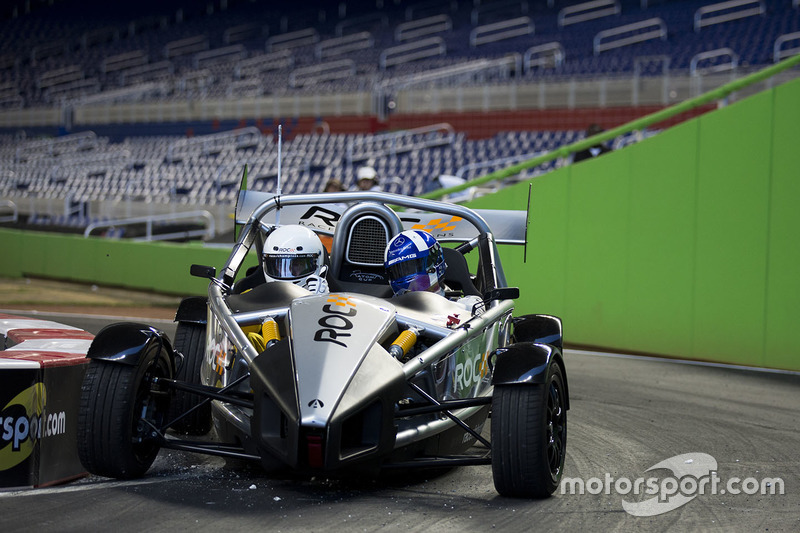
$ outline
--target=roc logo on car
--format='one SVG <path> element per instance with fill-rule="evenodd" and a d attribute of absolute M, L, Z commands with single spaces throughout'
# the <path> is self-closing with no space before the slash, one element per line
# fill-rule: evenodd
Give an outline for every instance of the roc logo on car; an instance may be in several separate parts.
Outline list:
<path fill-rule="evenodd" d="M 314 341 L 319 342 L 330 342 L 338 345 L 347 348 L 347 344 L 339 339 L 341 337 L 351 337 L 350 331 L 353 327 L 353 322 L 349 319 L 357 315 L 356 303 L 348 297 L 331 294 L 322 309 L 325 314 L 318 321 L 318 325 L 323 326 L 314 333 Z"/>

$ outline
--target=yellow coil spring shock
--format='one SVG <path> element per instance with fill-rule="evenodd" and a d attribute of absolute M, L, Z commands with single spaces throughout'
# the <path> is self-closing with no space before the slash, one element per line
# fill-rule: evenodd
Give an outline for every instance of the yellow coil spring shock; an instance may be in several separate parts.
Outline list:
<path fill-rule="evenodd" d="M 410 328 L 398 334 L 398 336 L 390 346 L 388 352 L 394 357 L 398 359 L 402 359 L 414 345 L 417 341 L 418 333 L 415 329 Z"/>
<path fill-rule="evenodd" d="M 265 347 L 269 347 L 272 343 L 280 340 L 280 335 L 278 325 L 276 321 L 272 318 L 268 318 L 262 323 L 261 330 L 262 336 L 264 340 Z"/>
<path fill-rule="evenodd" d="M 273 318 L 266 318 L 261 326 L 261 333 L 254 331 L 247 331 L 247 339 L 251 342 L 258 353 L 262 352 L 274 343 L 280 340 L 280 335 L 277 323 Z"/>

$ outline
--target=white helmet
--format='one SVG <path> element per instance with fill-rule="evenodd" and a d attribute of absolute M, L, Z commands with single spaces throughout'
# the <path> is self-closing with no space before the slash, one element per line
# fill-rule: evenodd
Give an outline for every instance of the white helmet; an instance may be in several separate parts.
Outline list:
<path fill-rule="evenodd" d="M 298 225 L 279 226 L 268 235 L 263 248 L 262 266 L 267 281 L 289 281 L 304 287 L 311 276 L 322 277 L 327 269 L 324 265 L 324 248 L 318 236 L 308 228 Z"/>

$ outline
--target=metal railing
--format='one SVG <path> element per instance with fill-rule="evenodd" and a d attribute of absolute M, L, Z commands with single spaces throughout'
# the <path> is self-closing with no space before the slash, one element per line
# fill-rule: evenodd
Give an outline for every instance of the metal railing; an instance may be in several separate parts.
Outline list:
<path fill-rule="evenodd" d="M 229 46 L 202 51 L 195 54 L 192 59 L 194 68 L 200 68 L 212 64 L 245 58 L 247 53 L 243 45 L 239 44 L 229 45 Z"/>
<path fill-rule="evenodd" d="M 533 34 L 535 31 L 534 21 L 529 17 L 525 16 L 494 23 L 479 26 L 471 31 L 469 39 L 470 47 L 474 48 L 481 45 L 520 36 Z"/>
<path fill-rule="evenodd" d="M 268 52 L 291 49 L 312 44 L 316 44 L 320 39 L 319 33 L 313 28 L 307 28 L 296 31 L 282 34 L 271 37 L 266 41 L 266 47 Z"/>
<path fill-rule="evenodd" d="M 385 70 L 387 67 L 429 57 L 445 55 L 446 51 L 446 46 L 444 40 L 440 37 L 431 37 L 417 41 L 388 48 L 382 51 L 379 58 L 380 69 Z"/>
<path fill-rule="evenodd" d="M 166 59 L 189 54 L 209 49 L 209 44 L 208 39 L 204 34 L 194 36 L 169 42 L 163 47 L 163 57 Z"/>
<path fill-rule="evenodd" d="M 621 11 L 620 3 L 616 0 L 596 0 L 562 8 L 559 12 L 557 18 L 559 28 L 569 25 L 595 19 L 619 14 Z"/>
<path fill-rule="evenodd" d="M 0 223 L 12 222 L 13 223 L 18 221 L 18 209 L 16 205 L 13 201 L 7 200 L 0 200 Z M 12 214 L 3 214 L 4 209 L 10 209 Z"/>
<path fill-rule="evenodd" d="M 522 171 L 559 158 L 568 158 L 574 153 L 614 139 L 616 137 L 643 129 L 714 101 L 722 100 L 732 93 L 743 89 L 748 86 L 768 79 L 790 68 L 800 65 L 800 54 L 747 76 L 730 82 L 716 89 L 656 112 L 601 133 L 561 147 L 541 156 L 533 158 L 453 187 L 438 189 L 419 196 L 423 198 L 436 199 L 493 181 L 501 180 L 520 173 Z"/>
<path fill-rule="evenodd" d="M 234 146 L 238 148 L 245 146 L 257 145 L 262 136 L 261 131 L 255 127 L 247 127 L 234 130 L 202 136 L 188 138 L 179 140 L 173 143 L 167 148 L 166 161 L 171 162 L 175 162 L 179 160 L 187 153 L 189 154 L 194 153 L 205 155 L 218 151 L 225 147 Z"/>
<path fill-rule="evenodd" d="M 394 34 L 394 40 L 397 42 L 402 42 L 452 30 L 452 19 L 447 15 L 437 15 L 435 16 L 415 20 L 399 24 L 395 29 Z"/>
<path fill-rule="evenodd" d="M 655 17 L 646 20 L 609 29 L 597 33 L 593 41 L 594 56 L 604 51 L 654 39 L 667 40 L 667 28 L 665 23 L 661 18 Z M 619 37 L 619 38 L 604 42 L 602 41 L 608 37 Z"/>
<path fill-rule="evenodd" d="M 492 16 L 496 16 L 501 13 L 511 16 L 517 15 L 521 16 L 528 15 L 529 7 L 527 0 L 495 0 L 489 3 L 483 4 L 476 1 L 470 15 L 471 24 L 474 26 L 479 26 L 481 17 Z"/>
<path fill-rule="evenodd" d="M 696 76 L 704 74 L 731 71 L 735 71 L 739 63 L 739 56 L 731 48 L 722 48 L 700 53 L 693 56 L 690 62 L 690 76 Z M 728 56 L 729 61 L 724 63 L 716 63 L 704 68 L 697 68 L 702 62 Z"/>
<path fill-rule="evenodd" d="M 523 55 L 523 65 L 525 73 L 530 71 L 532 67 L 536 67 L 559 68 L 563 63 L 565 53 L 563 45 L 558 42 L 551 42 L 529 48 Z"/>
<path fill-rule="evenodd" d="M 58 138 L 30 141 L 16 148 L 14 160 L 16 162 L 22 161 L 26 155 L 38 154 L 53 155 L 57 153 L 70 152 L 75 152 L 80 150 L 96 148 L 98 142 L 96 134 L 92 131 L 86 131 L 67 135 Z"/>
<path fill-rule="evenodd" d="M 315 47 L 315 56 L 319 59 L 325 59 L 360 50 L 371 48 L 374 44 L 374 39 L 371 33 L 367 31 L 362 31 L 344 36 L 325 40 L 318 43 Z"/>
<path fill-rule="evenodd" d="M 795 32 L 782 35 L 777 38 L 774 44 L 773 51 L 773 61 L 776 63 L 785 58 L 800 53 L 800 43 L 795 47 L 786 49 L 782 49 L 783 45 L 788 42 L 796 40 L 800 41 L 800 32 Z"/>
<path fill-rule="evenodd" d="M 369 136 L 363 139 L 351 140 L 347 145 L 345 160 L 348 174 L 352 174 L 353 163 L 367 161 L 373 158 L 384 156 L 394 156 L 398 154 L 436 146 L 441 146 L 451 144 L 456 140 L 455 129 L 449 123 L 441 123 L 417 128 Z"/>
<path fill-rule="evenodd" d="M 356 71 L 356 66 L 354 60 L 350 59 L 341 59 L 299 68 L 290 73 L 288 81 L 289 86 L 294 88 L 303 86 L 309 83 L 316 83 L 347 78 L 355 75 Z"/>
<path fill-rule="evenodd" d="M 751 16 L 762 15 L 766 13 L 766 9 L 763 0 L 731 0 L 715 4 L 703 6 L 696 11 L 694 17 L 694 31 L 699 32 L 702 27 L 708 26 Z M 707 14 L 712 16 L 705 17 Z"/>
<path fill-rule="evenodd" d="M 83 234 L 85 238 L 90 236 L 97 229 L 114 229 L 126 226 L 138 226 L 145 225 L 145 237 L 137 238 L 131 240 L 149 241 L 164 240 L 171 240 L 185 238 L 200 237 L 208 239 L 213 238 L 216 234 L 214 217 L 210 212 L 203 210 L 178 213 L 128 218 L 88 224 Z M 196 221 L 201 220 L 206 223 L 204 229 L 158 234 L 153 234 L 153 224 L 161 222 L 174 222 L 181 220 L 189 220 Z"/>

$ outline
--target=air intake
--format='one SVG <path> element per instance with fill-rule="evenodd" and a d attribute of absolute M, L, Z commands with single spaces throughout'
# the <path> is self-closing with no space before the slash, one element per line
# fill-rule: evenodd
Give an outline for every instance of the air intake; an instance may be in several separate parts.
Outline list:
<path fill-rule="evenodd" d="M 352 224 L 348 241 L 348 248 L 346 252 L 346 260 L 354 265 L 369 266 L 384 266 L 384 252 L 388 242 L 389 230 L 384 221 L 374 216 L 364 216 Z"/>

